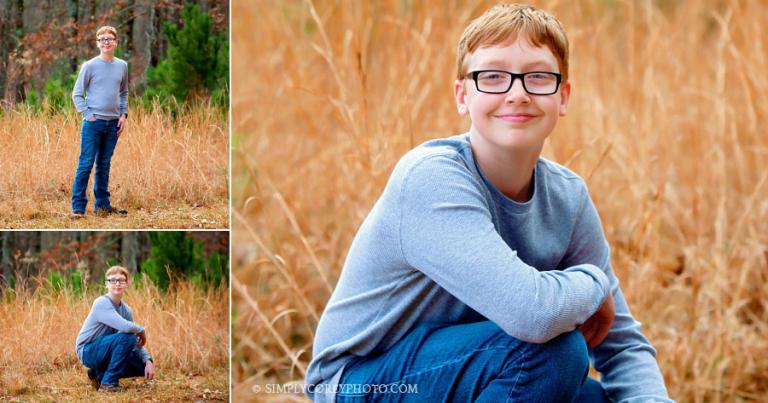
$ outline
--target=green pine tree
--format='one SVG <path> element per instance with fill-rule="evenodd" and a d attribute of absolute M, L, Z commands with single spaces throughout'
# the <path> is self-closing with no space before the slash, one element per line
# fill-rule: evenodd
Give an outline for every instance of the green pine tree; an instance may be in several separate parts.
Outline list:
<path fill-rule="evenodd" d="M 145 94 L 145 98 L 151 99 L 156 97 L 165 98 L 172 95 L 178 101 L 211 96 L 224 106 L 228 100 L 228 95 L 222 100 L 221 92 L 228 94 L 228 44 L 226 33 L 214 33 L 213 20 L 207 13 L 201 12 L 197 4 L 186 4 L 182 12 L 183 28 L 167 22 L 163 26 L 169 41 L 168 55 L 158 66 L 147 71 L 149 87 Z"/>

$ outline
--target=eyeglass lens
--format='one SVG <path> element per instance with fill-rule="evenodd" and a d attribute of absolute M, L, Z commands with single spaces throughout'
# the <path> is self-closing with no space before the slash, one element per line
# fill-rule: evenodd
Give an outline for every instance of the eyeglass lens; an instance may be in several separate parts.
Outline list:
<path fill-rule="evenodd" d="M 513 75 L 512 73 L 501 71 L 483 71 L 477 73 L 476 78 L 477 89 L 482 92 L 493 93 L 506 93 L 511 89 L 513 82 L 513 78 L 521 75 Z M 555 73 L 543 72 L 531 72 L 522 74 L 523 88 L 529 93 L 535 95 L 547 95 L 556 92 L 558 84 L 558 78 Z"/>

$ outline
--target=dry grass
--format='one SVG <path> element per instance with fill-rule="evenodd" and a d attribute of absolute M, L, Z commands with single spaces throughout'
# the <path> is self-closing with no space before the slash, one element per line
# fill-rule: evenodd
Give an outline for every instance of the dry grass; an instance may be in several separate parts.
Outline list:
<path fill-rule="evenodd" d="M 761 125 L 768 117 L 768 35 L 768 11 L 760 1 L 697 0 L 685 2 L 587 1 L 578 2 L 536 1 L 562 19 L 571 39 L 573 92 L 568 116 L 562 120 L 545 148 L 545 155 L 572 168 L 587 180 L 613 251 L 613 265 L 634 313 L 658 351 L 658 360 L 672 397 L 682 402 L 768 401 L 768 140 Z M 233 4 L 233 205 L 233 399 L 269 399 L 275 396 L 254 396 L 251 386 L 301 380 L 310 357 L 314 329 L 336 279 L 354 233 L 380 193 L 396 160 L 409 149 L 425 140 L 466 131 L 469 123 L 456 115 L 452 97 L 455 45 L 464 26 L 491 3 L 354 2 L 241 2 Z"/>
<path fill-rule="evenodd" d="M 228 401 L 229 356 L 228 335 L 228 289 L 204 292 L 183 282 L 165 296 L 148 282 L 140 288 L 133 287 L 126 295 L 125 301 L 131 306 L 136 321 L 146 328 L 148 339 L 147 347 L 156 362 L 157 374 L 155 381 L 147 383 L 142 379 L 130 379 L 122 383 L 129 390 L 111 397 L 118 401 L 190 401 Z M 85 373 L 74 351 L 76 337 L 99 291 L 94 289 L 79 297 L 69 292 L 54 293 L 39 288 L 37 293 L 6 294 L 0 304 L 0 322 L 4 331 L 0 334 L 0 369 L 0 400 L 39 401 L 84 401 L 103 400 L 105 395 L 92 390 Z"/>
<path fill-rule="evenodd" d="M 112 162 L 110 185 L 112 203 L 131 212 L 127 218 L 95 218 L 90 213 L 93 207 L 92 178 L 89 183 L 89 220 L 70 220 L 68 215 L 71 211 L 71 190 L 79 152 L 81 119 L 74 111 L 51 116 L 35 114 L 22 106 L 0 114 L 0 193 L 3 202 L 0 206 L 0 227 L 9 228 L 228 228 L 228 180 L 229 144 L 226 118 L 213 107 L 202 105 L 184 113 L 176 121 L 158 108 L 147 109 L 140 107 L 132 108 L 127 128 L 118 143 Z"/>

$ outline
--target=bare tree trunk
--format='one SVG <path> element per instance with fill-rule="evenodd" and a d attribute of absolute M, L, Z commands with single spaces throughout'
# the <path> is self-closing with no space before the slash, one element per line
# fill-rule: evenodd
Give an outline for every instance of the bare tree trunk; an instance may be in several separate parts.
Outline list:
<path fill-rule="evenodd" d="M 12 256 L 13 248 L 11 247 L 12 239 L 10 231 L 4 231 L 0 243 L 0 265 L 2 268 L 2 286 L 8 286 L 10 282 L 10 279 L 13 273 L 13 261 Z"/>
<path fill-rule="evenodd" d="M 4 100 L 11 104 L 15 104 L 19 100 L 24 100 L 23 83 L 23 67 L 18 61 L 21 57 L 18 46 L 20 35 L 23 35 L 23 20 L 24 4 L 23 0 L 9 1 L 6 4 L 7 15 L 10 22 L 8 39 L 10 47 L 16 51 L 9 51 L 6 60 L 6 69 Z"/>
<path fill-rule="evenodd" d="M 71 29 L 70 34 L 75 38 L 78 34 L 78 26 L 77 22 L 78 20 L 79 0 L 66 0 L 67 9 L 67 13 L 68 19 L 75 23 Z M 78 71 L 78 61 L 74 54 L 69 58 L 69 65 L 70 71 Z"/>
<path fill-rule="evenodd" d="M 137 273 L 138 265 L 137 259 L 138 249 L 138 243 L 137 232 L 131 231 L 122 232 L 121 251 L 121 263 L 133 274 Z"/>

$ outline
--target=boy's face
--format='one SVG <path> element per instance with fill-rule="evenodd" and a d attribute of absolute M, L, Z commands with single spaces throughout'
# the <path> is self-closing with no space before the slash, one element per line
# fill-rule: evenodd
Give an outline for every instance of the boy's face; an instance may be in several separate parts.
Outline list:
<path fill-rule="evenodd" d="M 459 114 L 470 116 L 472 124 L 470 132 L 480 143 L 499 151 L 515 151 L 528 150 L 540 152 L 543 142 L 555 127 L 558 117 L 566 114 L 570 90 L 570 83 L 561 83 L 553 95 L 532 95 L 524 89 L 522 78 L 514 78 L 512 86 L 506 93 L 494 94 L 479 91 L 474 80 L 470 78 L 455 81 L 455 96 Z M 541 72 L 560 73 L 557 60 L 551 51 L 545 47 L 534 47 L 524 36 L 519 36 L 516 40 L 494 46 L 480 48 L 467 56 L 467 73 L 482 70 L 496 70 L 514 73 Z M 532 90 L 534 84 L 529 84 L 528 89 L 538 93 L 542 91 Z"/>
<path fill-rule="evenodd" d="M 114 36 L 110 33 L 105 33 L 97 36 L 97 45 L 100 50 L 101 54 L 112 54 L 117 46 L 117 41 Z"/>
<path fill-rule="evenodd" d="M 113 296 L 122 296 L 124 291 L 127 287 L 127 281 L 124 275 L 120 274 L 111 274 L 106 280 L 107 289 L 109 294 Z"/>

